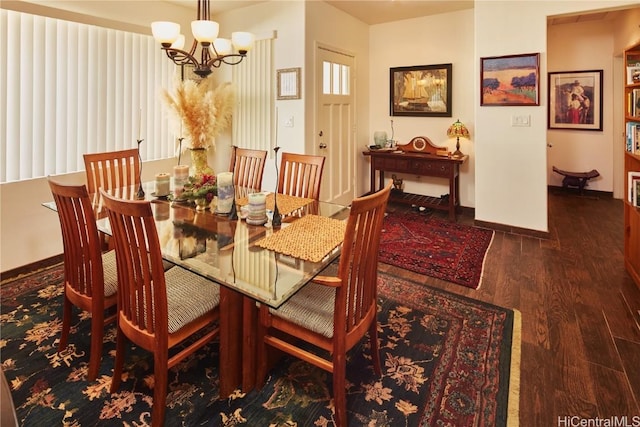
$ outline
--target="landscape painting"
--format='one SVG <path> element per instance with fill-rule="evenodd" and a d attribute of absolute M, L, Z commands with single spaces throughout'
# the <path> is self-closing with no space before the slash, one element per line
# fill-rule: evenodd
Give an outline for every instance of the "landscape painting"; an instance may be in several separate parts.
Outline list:
<path fill-rule="evenodd" d="M 481 58 L 481 106 L 539 106 L 539 53 L 527 54 Z"/>

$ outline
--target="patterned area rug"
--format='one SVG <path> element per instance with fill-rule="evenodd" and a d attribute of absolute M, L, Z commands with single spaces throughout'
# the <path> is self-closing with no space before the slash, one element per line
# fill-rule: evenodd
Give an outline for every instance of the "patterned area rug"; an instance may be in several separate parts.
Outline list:
<path fill-rule="evenodd" d="M 385 217 L 380 246 L 380 261 L 415 272 L 475 289 L 480 287 L 485 258 L 495 233 L 491 230 L 469 226 L 435 218 L 415 212 L 392 212 Z"/>
<path fill-rule="evenodd" d="M 383 375 L 378 379 L 370 365 L 369 345 L 366 339 L 350 353 L 347 374 L 349 426 L 494 426 L 517 425 L 519 369 L 519 313 L 430 288 L 424 285 L 381 274 L 379 280 L 379 335 Z M 76 312 L 69 347 L 62 355 L 55 352 L 61 326 L 62 266 L 56 267 L 2 283 L 1 308 L 2 337 L 0 343 L 2 366 L 10 385 L 20 424 L 24 426 L 60 425 L 82 426 L 105 425 L 148 426 L 152 404 L 153 356 L 138 348 L 128 351 L 121 389 L 115 394 L 109 394 L 115 343 L 115 327 L 108 327 L 101 370 L 97 381 L 87 382 L 89 320 Z M 237 392 L 228 399 L 218 400 L 218 345 L 213 343 L 170 371 L 166 425 L 334 426 L 330 374 L 295 359 L 285 357 L 273 369 L 265 387 L 247 394 Z"/>

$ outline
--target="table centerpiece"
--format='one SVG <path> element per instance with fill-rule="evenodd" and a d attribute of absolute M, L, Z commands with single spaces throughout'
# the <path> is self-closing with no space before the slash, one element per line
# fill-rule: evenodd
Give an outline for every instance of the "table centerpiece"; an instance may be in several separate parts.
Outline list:
<path fill-rule="evenodd" d="M 186 149 L 190 149 L 192 164 L 192 170 L 191 175 L 213 175 L 215 171 L 208 165 L 208 150 L 215 150 L 215 138 L 231 124 L 235 95 L 232 85 L 228 82 L 215 86 L 213 78 L 209 77 L 196 82 L 190 79 L 178 80 L 175 84 L 175 93 L 163 92 L 165 101 L 178 118 L 181 132 L 183 127 L 188 137 Z"/>
<path fill-rule="evenodd" d="M 196 210 L 201 211 L 206 210 L 210 205 L 217 193 L 217 180 L 215 175 L 211 174 L 203 174 L 201 175 L 189 176 L 187 181 L 184 185 L 184 190 L 181 198 L 192 201 L 196 204 Z"/>

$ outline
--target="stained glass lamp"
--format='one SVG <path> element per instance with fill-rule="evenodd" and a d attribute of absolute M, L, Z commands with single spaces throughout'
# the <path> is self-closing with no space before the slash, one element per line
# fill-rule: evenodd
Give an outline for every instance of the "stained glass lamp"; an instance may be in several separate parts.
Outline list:
<path fill-rule="evenodd" d="M 458 120 L 449 127 L 447 131 L 447 136 L 450 138 L 456 138 L 456 150 L 453 154 L 453 157 L 462 157 L 463 153 L 460 150 L 460 145 L 459 141 L 460 137 L 469 139 L 470 135 L 468 130 L 465 125 Z"/>

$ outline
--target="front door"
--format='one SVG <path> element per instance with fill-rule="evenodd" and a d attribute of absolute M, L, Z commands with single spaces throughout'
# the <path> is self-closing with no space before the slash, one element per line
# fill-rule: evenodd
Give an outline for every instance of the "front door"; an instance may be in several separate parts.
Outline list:
<path fill-rule="evenodd" d="M 317 154 L 325 156 L 325 161 L 320 200 L 346 205 L 350 204 L 355 195 L 355 145 L 354 76 L 354 57 L 329 48 L 318 46 L 316 60 L 316 73 L 319 77 L 316 81 L 316 145 L 315 149 Z"/>

